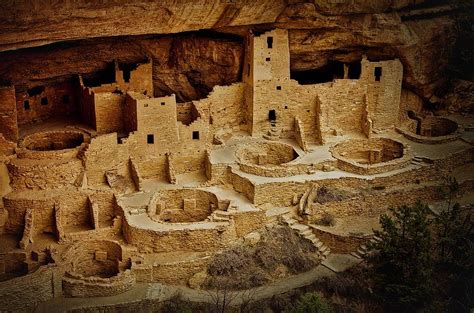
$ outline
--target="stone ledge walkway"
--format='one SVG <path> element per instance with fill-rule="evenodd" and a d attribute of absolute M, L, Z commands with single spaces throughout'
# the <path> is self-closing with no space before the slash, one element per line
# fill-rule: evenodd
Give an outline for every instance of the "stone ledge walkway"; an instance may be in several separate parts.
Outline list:
<path fill-rule="evenodd" d="M 111 306 L 117 306 L 143 302 L 155 301 L 160 302 L 165 301 L 178 294 L 183 298 L 191 302 L 206 303 L 214 303 L 216 293 L 211 291 L 199 290 L 193 289 L 186 287 L 165 285 L 160 283 L 137 283 L 132 289 L 124 293 L 118 295 L 106 297 L 86 298 L 58 298 L 39 304 L 34 311 L 38 313 L 55 312 L 67 312 L 71 310 Z M 309 271 L 273 282 L 264 286 L 241 291 L 232 292 L 231 298 L 233 299 L 230 305 L 237 305 L 246 302 L 250 299 L 253 301 L 265 299 L 295 289 L 309 285 L 321 278 L 335 275 L 335 272 L 340 272 L 345 270 L 360 263 L 360 260 L 345 254 L 331 254 L 322 264 Z"/>

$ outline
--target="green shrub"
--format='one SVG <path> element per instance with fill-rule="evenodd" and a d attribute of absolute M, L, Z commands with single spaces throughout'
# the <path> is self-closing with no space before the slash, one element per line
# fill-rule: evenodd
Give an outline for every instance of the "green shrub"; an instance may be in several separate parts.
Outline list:
<path fill-rule="evenodd" d="M 326 300 L 315 293 L 311 292 L 312 293 L 307 293 L 301 296 L 295 304 L 286 311 L 292 313 L 327 313 L 334 312 L 333 308 Z"/>

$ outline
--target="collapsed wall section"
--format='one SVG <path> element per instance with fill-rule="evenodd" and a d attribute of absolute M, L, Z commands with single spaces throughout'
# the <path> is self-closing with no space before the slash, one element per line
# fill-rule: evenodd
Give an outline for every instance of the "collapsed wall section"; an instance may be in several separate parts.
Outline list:
<path fill-rule="evenodd" d="M 17 142 L 18 137 L 17 113 L 15 93 L 15 89 L 12 85 L 11 87 L 0 87 L 0 136 L 2 133 L 4 138 L 10 141 Z"/>

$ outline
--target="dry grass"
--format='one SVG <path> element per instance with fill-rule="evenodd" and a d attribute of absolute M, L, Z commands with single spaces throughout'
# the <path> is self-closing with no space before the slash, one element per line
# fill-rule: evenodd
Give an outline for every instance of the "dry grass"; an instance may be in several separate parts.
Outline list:
<path fill-rule="evenodd" d="M 312 244 L 298 237 L 293 231 L 286 227 L 276 227 L 263 234 L 262 238 L 255 247 L 239 246 L 225 251 L 215 256 L 213 260 L 208 267 L 208 271 L 209 277 L 205 285 L 208 288 L 215 288 L 224 286 L 231 289 L 243 289 L 255 287 L 263 285 L 269 281 L 274 280 L 275 272 L 284 267 L 288 273 L 294 274 L 303 272 L 309 270 L 318 264 L 318 259 L 314 254 L 315 248 Z"/>

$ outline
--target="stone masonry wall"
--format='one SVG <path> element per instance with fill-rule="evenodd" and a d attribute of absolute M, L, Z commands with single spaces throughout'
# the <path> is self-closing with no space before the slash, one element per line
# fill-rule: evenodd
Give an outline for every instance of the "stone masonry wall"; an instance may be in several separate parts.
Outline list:
<path fill-rule="evenodd" d="M 0 87 L 0 133 L 8 140 L 16 142 L 18 138 L 17 113 L 17 110 L 15 101 L 15 90 L 13 86 L 9 87 Z"/>
<path fill-rule="evenodd" d="M 362 68 L 360 80 L 367 85 L 367 99 L 369 115 L 373 122 L 373 128 L 376 130 L 384 130 L 392 127 L 398 123 L 398 115 L 400 108 L 400 100 L 403 72 L 403 68 L 401 63 L 398 59 L 394 60 L 375 62 L 369 62 L 364 59 L 361 64 Z"/>

